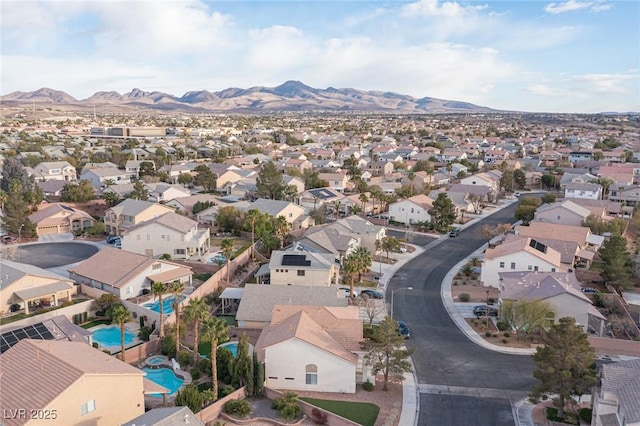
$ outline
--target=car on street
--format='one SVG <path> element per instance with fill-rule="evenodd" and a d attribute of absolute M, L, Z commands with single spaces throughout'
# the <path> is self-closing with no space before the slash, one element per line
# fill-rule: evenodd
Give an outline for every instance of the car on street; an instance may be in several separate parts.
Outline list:
<path fill-rule="evenodd" d="M 458 228 L 454 229 L 449 232 L 449 237 L 456 237 L 460 234 L 461 230 Z"/>
<path fill-rule="evenodd" d="M 398 333 L 406 339 L 408 339 L 411 337 L 411 333 L 409 328 L 404 321 L 397 321 L 398 327 Z"/>
<path fill-rule="evenodd" d="M 12 244 L 17 242 L 17 238 L 14 237 L 9 235 L 4 235 L 0 237 L 1 242 L 4 244 Z"/>
<path fill-rule="evenodd" d="M 119 241 L 121 241 L 121 237 L 119 236 L 109 236 L 106 241 L 109 244 L 113 244 Z"/>
<path fill-rule="evenodd" d="M 599 290 L 595 288 L 589 287 L 582 287 L 581 290 L 583 293 L 588 294 L 594 294 L 599 292 Z"/>
<path fill-rule="evenodd" d="M 120 249 L 122 248 L 122 244 L 120 239 L 118 240 L 114 243 L 114 247 Z"/>
<path fill-rule="evenodd" d="M 485 305 L 478 305 L 473 308 L 473 314 L 477 316 L 498 316 L 499 312 L 497 308 L 491 306 Z"/>
<path fill-rule="evenodd" d="M 370 289 L 360 290 L 360 297 L 367 296 L 368 298 L 375 299 L 383 299 L 385 295 L 381 292 L 376 290 Z"/>
<path fill-rule="evenodd" d="M 519 192 L 514 192 L 513 196 L 514 195 L 516 197 L 522 196 L 521 195 L 521 193 Z"/>
<path fill-rule="evenodd" d="M 349 297 L 350 292 L 350 288 L 348 287 L 340 287 L 339 290 L 340 291 L 344 294 L 344 297 Z M 358 297 L 358 292 L 355 290 L 352 291 L 354 292 L 350 295 L 354 298 Z"/>

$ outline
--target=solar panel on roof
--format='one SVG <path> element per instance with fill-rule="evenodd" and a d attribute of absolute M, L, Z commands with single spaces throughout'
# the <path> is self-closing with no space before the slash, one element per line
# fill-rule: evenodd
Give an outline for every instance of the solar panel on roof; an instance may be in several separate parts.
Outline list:
<path fill-rule="evenodd" d="M 310 266 L 311 261 L 306 260 L 306 255 L 297 255 L 285 254 L 282 259 L 281 266 Z"/>
<path fill-rule="evenodd" d="M 47 327 L 42 323 L 38 323 L 32 326 L 33 327 L 37 330 L 37 331 L 41 333 L 45 331 L 48 331 Z"/>
<path fill-rule="evenodd" d="M 7 334 L 3 336 L 6 342 L 10 345 L 17 343 L 18 339 L 16 337 L 13 333 L 5 333 Z"/>
<path fill-rule="evenodd" d="M 41 334 L 42 338 L 46 340 L 53 340 L 54 338 L 53 334 L 48 330 L 42 333 Z"/>
<path fill-rule="evenodd" d="M 68 211 L 72 212 L 76 212 L 71 208 L 69 207 L 64 205 L 60 205 L 61 208 Z"/>
<path fill-rule="evenodd" d="M 20 329 L 9 331 L 0 335 L 0 353 L 4 352 L 21 340 L 29 338 L 43 340 L 54 340 L 54 336 L 46 326 L 42 323 L 38 323 L 38 324 L 26 326 Z"/>
<path fill-rule="evenodd" d="M 532 239 L 530 242 L 529 246 L 543 253 L 546 253 L 547 247 L 547 246 L 537 241 Z"/>
<path fill-rule="evenodd" d="M 35 338 L 40 336 L 40 333 L 36 330 L 33 328 L 29 328 L 31 329 L 25 329 L 26 334 L 31 338 Z"/>
<path fill-rule="evenodd" d="M 20 339 L 20 340 L 28 337 L 27 333 L 24 330 L 20 329 L 21 330 L 16 330 L 15 334 L 18 339 Z"/>

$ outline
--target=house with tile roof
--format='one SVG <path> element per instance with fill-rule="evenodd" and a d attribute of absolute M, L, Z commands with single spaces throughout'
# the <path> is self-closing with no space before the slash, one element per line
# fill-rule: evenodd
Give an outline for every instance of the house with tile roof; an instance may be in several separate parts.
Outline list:
<path fill-rule="evenodd" d="M 594 200 L 601 199 L 602 197 L 603 189 L 601 185 L 594 183 L 569 183 L 564 186 L 564 197 L 567 198 L 593 199 Z"/>
<path fill-rule="evenodd" d="M 520 237 L 508 240 L 498 246 L 489 248 L 485 251 L 481 271 L 480 280 L 484 286 L 499 287 L 499 273 L 511 271 L 562 272 L 567 272 L 566 266 L 562 264 L 560 252 L 532 238 L 526 237 Z"/>
<path fill-rule="evenodd" d="M 299 286 L 276 286 L 257 284 L 246 284 L 242 290 L 242 294 L 236 315 L 236 319 L 239 328 L 261 329 L 271 321 L 272 313 L 276 305 L 287 305 L 338 307 L 347 307 L 348 301 L 341 292 L 340 295 L 335 287 Z"/>
<path fill-rule="evenodd" d="M 152 257 L 157 257 L 164 254 L 169 254 L 172 259 L 193 259 L 202 260 L 210 248 L 210 233 L 209 228 L 199 227 L 196 221 L 174 212 L 168 212 L 137 224 L 122 232 L 122 249 L 130 252 Z"/>
<path fill-rule="evenodd" d="M 605 318 L 593 305 L 591 301 L 581 290 L 581 285 L 574 273 L 525 271 L 499 272 L 499 298 L 501 303 L 507 300 L 515 301 L 522 300 L 546 300 L 554 309 L 554 313 L 548 315 L 549 325 L 564 317 L 571 317 L 582 327 L 585 332 L 593 332 L 603 336 Z"/>
<path fill-rule="evenodd" d="M 0 314 L 6 313 L 13 309 L 17 311 L 24 310 L 25 315 L 38 308 L 52 306 L 58 306 L 65 301 L 69 301 L 76 293 L 76 289 L 72 280 L 54 273 L 32 265 L 16 262 L 4 258 L 0 267 Z"/>
<path fill-rule="evenodd" d="M 576 260 L 581 259 L 587 261 L 591 261 L 598 250 L 604 242 L 604 237 L 598 235 L 592 234 L 588 227 L 567 225 L 561 224 L 537 222 L 530 222 L 528 226 L 517 225 L 514 230 L 516 234 L 533 238 L 544 244 L 555 247 L 557 241 L 575 244 L 578 250 L 575 254 Z"/>
<path fill-rule="evenodd" d="M 128 299 L 141 295 L 144 290 L 149 290 L 154 282 L 160 282 L 167 283 L 175 281 L 179 281 L 190 287 L 192 281 L 192 272 L 190 268 L 164 260 L 156 259 L 151 257 L 129 252 L 125 250 L 109 247 L 99 251 L 92 256 L 69 269 L 69 277 L 77 284 L 82 284 L 117 295 L 121 299 Z"/>
<path fill-rule="evenodd" d="M 76 181 L 77 177 L 76 168 L 66 161 L 55 161 L 53 162 L 42 162 L 35 166 L 33 170 L 35 171 L 35 176 L 37 180 L 42 180 L 46 181 L 53 180 L 57 180 L 69 182 L 70 181 Z"/>
<path fill-rule="evenodd" d="M 180 425 L 205 426 L 194 414 L 187 406 L 176 406 L 174 407 L 162 407 L 154 408 L 139 416 L 127 422 L 122 424 L 122 426 L 173 426 Z"/>
<path fill-rule="evenodd" d="M 410 224 L 422 222 L 427 222 L 431 220 L 431 216 L 429 212 L 433 207 L 433 199 L 423 194 L 419 194 L 409 198 L 395 202 L 389 205 L 389 220 L 405 224 Z"/>
<path fill-rule="evenodd" d="M 310 217 L 306 215 L 305 210 L 300 206 L 288 201 L 266 199 L 260 198 L 251 203 L 244 205 L 244 207 L 238 207 L 238 210 L 245 211 L 256 209 L 263 213 L 266 213 L 273 217 L 277 217 L 281 216 L 285 218 L 290 225 L 295 229 L 307 228 L 313 225 L 314 223 Z"/>
<path fill-rule="evenodd" d="M 105 224 L 106 232 L 111 235 L 118 235 L 135 225 L 166 213 L 175 211 L 172 208 L 153 202 L 134 199 L 125 199 L 124 201 L 110 208 L 105 211 Z"/>
<path fill-rule="evenodd" d="M 152 183 L 147 183 L 144 185 L 149 194 L 149 201 L 159 202 L 166 202 L 177 198 L 189 196 L 191 195 L 190 190 L 179 184 L 170 184 L 163 182 L 156 182 Z"/>
<path fill-rule="evenodd" d="M 117 184 L 124 183 L 130 183 L 133 176 L 132 174 L 117 168 L 94 168 L 86 170 L 86 167 L 80 176 L 80 180 L 86 180 L 90 181 L 93 187 L 99 189 L 103 188 L 106 186 L 105 182 L 110 181 Z"/>
<path fill-rule="evenodd" d="M 258 359 L 265 364 L 265 386 L 276 389 L 344 393 L 355 393 L 356 385 L 370 378 L 365 365 L 364 352 L 361 348 L 363 337 L 363 325 L 356 307 L 329 307 L 278 305 L 274 307 L 270 324 L 263 329 L 256 345 Z"/>
<path fill-rule="evenodd" d="M 296 240 L 290 251 L 310 251 L 320 253 L 328 253 L 333 254 L 338 260 L 348 255 L 360 246 L 362 240 L 359 236 L 352 233 L 346 233 L 339 229 L 329 226 L 330 224 L 315 226 L 308 229 L 302 237 Z"/>
<path fill-rule="evenodd" d="M 0 356 L 0 387 L 3 391 L 0 400 L 0 408 L 4 414 L 2 421 L 5 426 L 33 425 L 46 423 L 62 425 L 118 425 L 143 414 L 145 410 L 144 394 L 167 390 L 145 378 L 146 373 L 84 343 L 67 341 L 23 339 Z M 49 420 L 36 419 L 30 413 L 50 414 Z"/>
<path fill-rule="evenodd" d="M 38 236 L 51 234 L 72 233 L 80 233 L 94 225 L 96 221 L 91 215 L 84 211 L 61 203 L 55 203 L 51 204 L 41 204 L 38 210 L 28 216 L 29 221 L 36 225 L 36 231 Z"/>
<path fill-rule="evenodd" d="M 579 205 L 568 199 L 563 201 L 546 204 L 539 207 L 534 214 L 534 221 L 575 226 L 581 226 L 586 218 L 593 213 L 592 211 Z M 603 219 L 602 213 L 599 217 Z"/>
<path fill-rule="evenodd" d="M 640 206 L 640 185 L 631 185 L 633 186 L 621 187 L 617 187 L 611 186 L 609 189 L 608 199 L 611 201 L 617 202 L 621 204 L 623 213 L 629 215 L 633 213 L 633 209 L 637 206 Z"/>
<path fill-rule="evenodd" d="M 621 361 L 602 365 L 599 371 L 597 386 L 593 388 L 592 399 L 592 425 L 597 426 L 640 426 L 640 359 L 636 359 Z"/>
<path fill-rule="evenodd" d="M 336 262 L 335 256 L 329 253 L 307 252 L 277 251 L 273 251 L 269 262 L 270 282 L 272 286 L 278 285 L 287 286 L 329 286 L 333 284 L 338 285 L 339 266 Z"/>

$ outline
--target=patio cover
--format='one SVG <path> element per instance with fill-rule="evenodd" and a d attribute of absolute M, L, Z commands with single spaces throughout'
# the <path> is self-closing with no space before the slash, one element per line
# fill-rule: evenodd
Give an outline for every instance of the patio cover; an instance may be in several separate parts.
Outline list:
<path fill-rule="evenodd" d="M 31 300 L 38 297 L 47 296 L 53 293 L 61 291 L 68 291 L 73 289 L 72 285 L 65 282 L 59 281 L 53 283 L 42 285 L 37 287 L 29 288 L 21 290 L 15 292 L 15 295 L 24 301 Z"/>
<path fill-rule="evenodd" d="M 266 264 L 261 265 L 257 272 L 254 275 L 257 277 L 265 276 L 270 274 L 269 263 L 264 263 Z"/>
<path fill-rule="evenodd" d="M 144 379 L 143 377 L 143 393 L 146 394 L 168 394 L 170 390 L 150 380 L 145 377 Z"/>
<path fill-rule="evenodd" d="M 234 299 L 238 300 L 242 298 L 243 290 L 243 288 L 233 288 L 229 287 L 224 289 L 220 296 L 221 299 Z"/>
<path fill-rule="evenodd" d="M 167 271 L 152 275 L 147 276 L 148 279 L 154 282 L 170 282 L 187 276 L 191 276 L 192 272 L 190 268 L 178 267 L 179 268 L 172 269 Z"/>
<path fill-rule="evenodd" d="M 577 257 L 591 261 L 592 261 L 596 253 L 588 250 L 580 249 L 577 254 Z"/>

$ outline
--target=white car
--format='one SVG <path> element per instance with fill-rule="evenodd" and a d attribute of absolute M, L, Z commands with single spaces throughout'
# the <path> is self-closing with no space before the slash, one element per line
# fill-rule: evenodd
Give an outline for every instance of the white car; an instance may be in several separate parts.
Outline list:
<path fill-rule="evenodd" d="M 519 192 L 514 192 L 513 196 L 514 195 L 516 197 L 522 196 L 521 195 L 521 193 Z"/>
<path fill-rule="evenodd" d="M 338 290 L 342 292 L 344 295 L 344 297 L 349 297 L 350 289 L 349 287 L 340 287 Z M 358 292 L 355 290 L 353 290 L 352 296 L 353 298 L 357 298 L 358 296 Z"/>

